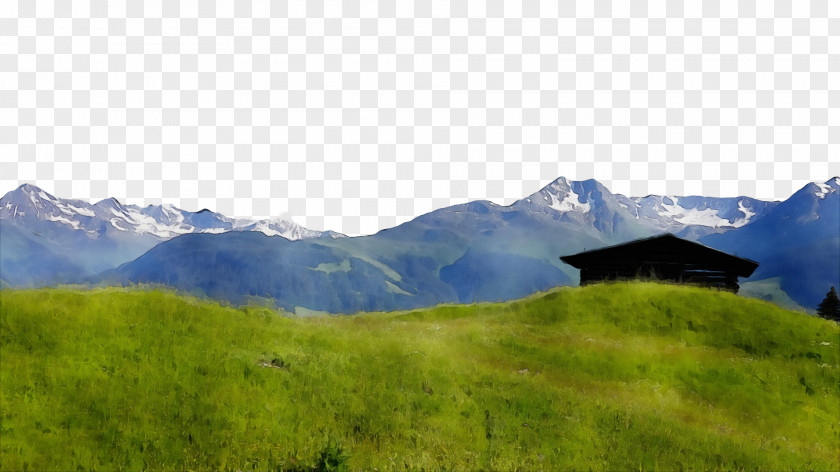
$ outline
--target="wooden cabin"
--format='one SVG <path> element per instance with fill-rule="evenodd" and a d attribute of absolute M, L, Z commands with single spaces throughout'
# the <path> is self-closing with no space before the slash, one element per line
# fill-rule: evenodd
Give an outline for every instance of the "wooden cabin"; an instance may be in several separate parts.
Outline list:
<path fill-rule="evenodd" d="M 749 277 L 758 266 L 757 262 L 735 256 L 713 249 L 701 244 L 679 238 L 670 233 L 594 250 L 587 251 L 572 255 L 560 257 L 562 261 L 580 270 L 580 285 L 612 280 L 647 279 L 713 287 L 738 292 L 738 277 Z"/>

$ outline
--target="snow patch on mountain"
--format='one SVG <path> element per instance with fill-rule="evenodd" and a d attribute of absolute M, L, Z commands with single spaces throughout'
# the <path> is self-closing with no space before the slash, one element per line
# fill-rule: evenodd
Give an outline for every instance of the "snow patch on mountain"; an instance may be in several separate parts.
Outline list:
<path fill-rule="evenodd" d="M 169 224 L 159 221 L 136 210 L 128 210 L 125 215 L 129 221 L 134 223 L 135 231 L 139 233 L 147 233 L 162 238 L 169 238 L 188 233 L 194 232 L 195 227 L 188 225 L 182 225 L 178 223 L 174 224 Z M 183 221 L 183 216 L 180 220 Z"/>
<path fill-rule="evenodd" d="M 119 226 L 118 222 L 121 220 L 117 218 L 111 218 L 109 221 L 111 225 L 115 228 L 120 231 L 128 231 L 127 229 L 120 226 Z"/>
<path fill-rule="evenodd" d="M 562 197 L 553 193 L 549 193 L 551 200 L 549 207 L 560 212 L 578 211 L 583 213 L 587 213 L 591 210 L 591 206 L 590 202 L 580 203 L 580 195 L 576 193 L 570 188 Z"/>
<path fill-rule="evenodd" d="M 744 218 L 731 221 L 720 216 L 718 210 L 710 208 L 699 209 L 697 208 L 686 208 L 679 205 L 679 197 L 673 196 L 668 196 L 663 198 L 659 206 L 661 210 L 657 212 L 660 216 L 671 219 L 683 225 L 694 225 L 705 226 L 714 228 L 729 227 L 737 228 L 743 226 L 749 222 L 751 217 L 756 214 L 744 206 L 742 201 L 738 202 L 740 212 L 744 214 Z"/>
<path fill-rule="evenodd" d="M 39 195 L 41 198 L 50 202 L 54 202 L 53 198 L 50 198 L 52 197 L 44 192 L 45 191 L 39 190 Z"/>
<path fill-rule="evenodd" d="M 91 217 L 96 217 L 95 212 L 89 209 L 85 208 L 77 207 L 71 204 L 68 203 L 64 204 L 60 204 L 56 206 L 62 211 L 66 210 L 73 214 L 73 213 L 84 216 Z"/>
<path fill-rule="evenodd" d="M 532 204 L 532 198 L 541 199 L 545 202 L 543 205 L 560 213 L 573 212 L 587 213 L 591 211 L 592 205 L 587 201 L 581 202 L 581 195 L 574 191 L 570 183 L 564 177 L 560 177 L 544 188 L 539 192 L 524 200 L 528 203 Z"/>
<path fill-rule="evenodd" d="M 742 200 L 738 200 L 738 207 L 739 211 L 745 215 L 743 219 L 737 220 L 733 223 L 734 228 L 741 227 L 745 225 L 751 221 L 752 217 L 757 214 L 749 209 L 750 208 L 745 207 Z"/>
<path fill-rule="evenodd" d="M 80 227 L 80 223 L 78 222 L 64 217 L 52 215 L 48 215 L 47 218 L 50 221 L 59 222 L 70 226 L 77 230 L 81 229 Z"/>
<path fill-rule="evenodd" d="M 62 204 L 57 204 L 56 207 L 57 209 L 66 215 L 71 216 L 72 216 L 78 213 L 75 213 L 66 206 Z"/>
<path fill-rule="evenodd" d="M 259 231 L 268 236 L 281 236 L 284 234 L 280 231 L 278 231 L 270 227 L 269 223 L 265 221 L 260 221 L 255 224 L 254 231 Z"/>
<path fill-rule="evenodd" d="M 818 198 L 823 199 L 830 193 L 833 191 L 832 187 L 827 184 L 819 183 L 815 183 L 815 185 L 820 188 L 819 189 L 815 194 Z"/>
<path fill-rule="evenodd" d="M 292 240 L 313 238 L 321 235 L 319 231 L 310 230 L 294 223 L 291 219 L 285 216 L 262 220 L 255 222 L 243 221 L 248 224 L 242 227 L 243 230 L 258 231 L 268 236 L 280 236 Z"/>

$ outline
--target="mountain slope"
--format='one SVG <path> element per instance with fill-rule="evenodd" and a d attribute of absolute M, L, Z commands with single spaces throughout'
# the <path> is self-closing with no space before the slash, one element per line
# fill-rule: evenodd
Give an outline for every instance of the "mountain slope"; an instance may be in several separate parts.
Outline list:
<path fill-rule="evenodd" d="M 712 247 L 760 262 L 760 266 L 748 280 L 758 280 L 779 277 L 781 287 L 792 299 L 804 306 L 813 308 L 821 301 L 830 286 L 840 286 L 840 178 L 834 178 L 823 184 L 808 184 L 788 199 L 777 206 L 761 219 L 734 232 L 704 237 L 700 241 Z"/>
<path fill-rule="evenodd" d="M 391 309 L 396 306 L 405 307 L 427 306 L 443 301 L 455 301 L 454 291 L 444 283 L 421 277 L 402 277 L 371 256 L 365 255 L 359 257 L 338 247 L 327 245 L 334 240 L 326 236 L 318 239 L 293 241 L 252 232 L 230 232 L 219 234 L 187 234 L 158 245 L 136 260 L 104 274 L 97 279 L 109 283 L 162 283 L 182 290 L 202 293 L 214 298 L 243 303 L 250 297 L 274 298 L 281 307 L 291 311 L 301 307 L 311 310 L 345 313 Z M 413 260 L 414 265 L 423 266 L 423 261 Z"/>
<path fill-rule="evenodd" d="M 29 286 L 72 281 L 76 279 L 81 269 L 68 258 L 53 252 L 47 247 L 40 243 L 40 236 L 31 232 L 27 232 L 16 226 L 0 219 L 0 283 L 12 286 Z"/>
<path fill-rule="evenodd" d="M 612 284 L 559 290 L 510 303 L 448 306 L 403 313 L 307 319 L 285 319 L 266 309 L 234 309 L 158 291 L 111 289 L 86 291 L 52 290 L 0 291 L 0 411 L 3 439 L 0 450 L 4 470 L 140 469 L 287 470 L 337 469 L 378 470 L 655 470 L 839 470 L 840 329 L 837 324 L 781 309 L 768 303 L 704 289 L 648 284 Z"/>

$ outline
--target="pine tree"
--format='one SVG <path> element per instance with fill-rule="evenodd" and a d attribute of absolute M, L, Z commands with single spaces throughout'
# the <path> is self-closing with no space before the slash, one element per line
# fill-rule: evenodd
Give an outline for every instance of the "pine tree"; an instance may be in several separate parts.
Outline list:
<path fill-rule="evenodd" d="M 825 298 L 818 306 L 817 313 L 820 317 L 838 322 L 840 322 L 840 299 L 833 285 Z"/>

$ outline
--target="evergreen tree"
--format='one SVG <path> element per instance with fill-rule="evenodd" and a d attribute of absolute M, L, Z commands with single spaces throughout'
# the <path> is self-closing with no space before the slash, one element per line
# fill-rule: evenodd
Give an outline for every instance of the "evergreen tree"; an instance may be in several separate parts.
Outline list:
<path fill-rule="evenodd" d="M 838 322 L 840 322 L 840 299 L 833 285 L 825 298 L 818 306 L 817 313 L 820 317 Z"/>

